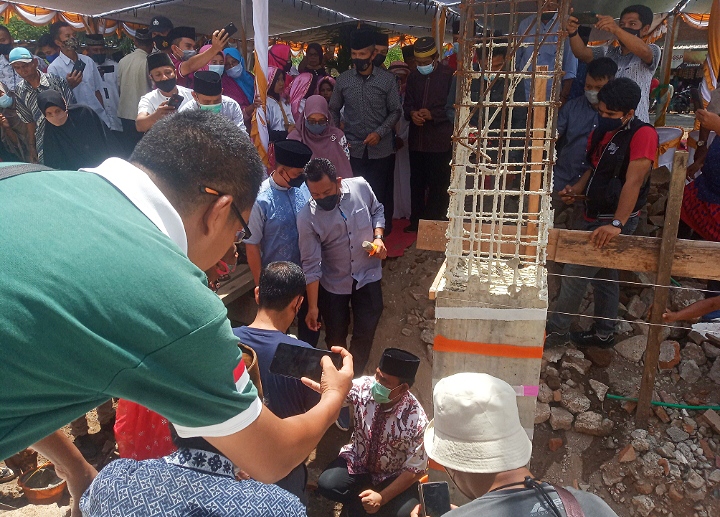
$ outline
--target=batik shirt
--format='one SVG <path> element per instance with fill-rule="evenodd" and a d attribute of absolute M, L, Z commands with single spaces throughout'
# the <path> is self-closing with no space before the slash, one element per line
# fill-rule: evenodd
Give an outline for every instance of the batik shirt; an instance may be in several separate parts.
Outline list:
<path fill-rule="evenodd" d="M 112 462 L 101 471 L 80 499 L 80 507 L 85 517 L 106 516 L 147 516 L 182 517 L 190 515 L 222 517 L 227 516 L 264 517 L 269 516 L 293 517 L 306 515 L 305 508 L 298 498 L 274 485 L 263 484 L 253 480 L 237 481 L 234 476 L 234 465 L 225 457 L 217 453 L 194 449 L 182 448 L 171 455 L 155 460 L 138 461 L 127 459 L 120 459 Z"/>
<path fill-rule="evenodd" d="M 429 421 L 419 401 L 408 391 L 391 409 L 385 410 L 372 397 L 371 389 L 375 381 L 374 377 L 366 376 L 353 380 L 353 385 L 347 397 L 347 402 L 353 405 L 355 423 L 351 443 L 341 448 L 340 457 L 347 460 L 349 474 L 370 474 L 374 486 L 407 471 L 418 474 L 426 470 L 428 461 L 423 442 L 423 432 Z"/>

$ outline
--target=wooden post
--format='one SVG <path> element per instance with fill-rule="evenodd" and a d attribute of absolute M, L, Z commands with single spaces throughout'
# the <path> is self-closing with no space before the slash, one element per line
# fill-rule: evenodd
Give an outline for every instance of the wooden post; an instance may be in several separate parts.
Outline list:
<path fill-rule="evenodd" d="M 668 18 L 668 30 L 665 39 L 665 44 L 663 50 L 660 67 L 661 71 L 661 84 L 669 84 L 670 79 L 673 47 L 679 30 L 680 14 L 671 14 Z M 660 127 L 665 126 L 666 113 L 666 109 L 657 119 L 655 122 L 655 127 Z"/>
<path fill-rule="evenodd" d="M 543 105 L 537 106 L 533 104 L 533 124 L 532 131 L 531 169 L 529 187 L 531 192 L 535 192 L 542 188 L 544 148 L 547 129 L 547 107 Z M 528 231 L 529 236 L 538 236 L 538 216 L 532 214 L 538 214 L 540 206 L 540 196 L 536 194 L 530 194 L 528 200 L 527 214 L 529 214 Z M 535 77 L 533 84 L 533 100 L 544 102 L 547 96 L 547 77 Z M 544 74 L 548 74 L 548 66 L 541 65 L 536 67 L 536 71 Z M 524 253 L 529 253 L 530 247 Z"/>
<path fill-rule="evenodd" d="M 247 27 L 252 24 L 252 18 L 250 4 L 250 0 L 240 0 L 240 6 L 241 20 L 240 25 L 241 47 L 240 51 L 247 65 L 248 63 L 248 46 Z"/>
<path fill-rule="evenodd" d="M 666 310 L 669 292 L 668 286 L 670 281 L 684 188 L 688 152 L 675 152 L 672 175 L 670 183 L 664 226 L 658 262 L 656 285 L 651 312 L 650 326 L 645 357 L 645 362 L 638 401 L 635 423 L 637 428 L 647 428 L 659 357 L 661 338 L 662 313 Z"/>

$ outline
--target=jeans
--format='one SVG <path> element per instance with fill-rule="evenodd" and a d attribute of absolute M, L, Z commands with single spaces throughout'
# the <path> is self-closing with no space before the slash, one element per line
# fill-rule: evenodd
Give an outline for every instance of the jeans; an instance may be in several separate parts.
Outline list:
<path fill-rule="evenodd" d="M 349 350 L 353 357 L 355 378 L 362 376 L 369 357 L 373 342 L 375 332 L 383 310 L 383 302 L 381 286 L 381 281 L 377 280 L 357 290 L 357 281 L 353 281 L 352 294 L 342 295 L 332 293 L 319 286 L 318 305 L 320 315 L 325 326 L 326 342 L 328 350 L 332 346 L 340 346 L 345 347 L 349 330 L 351 307 L 353 320 L 353 332 Z"/>
<path fill-rule="evenodd" d="M 394 181 L 395 155 L 394 153 L 386 157 L 377 159 L 371 159 L 367 158 L 367 149 L 363 158 L 356 158 L 350 157 L 351 166 L 354 176 L 359 177 L 363 177 L 370 185 L 379 202 L 383 204 L 385 220 L 385 235 L 388 235 L 392 229 L 392 221 L 394 210 Z"/>
<path fill-rule="evenodd" d="M 449 195 L 448 190 L 450 183 L 452 149 L 445 152 L 431 152 L 409 151 L 411 175 L 410 179 L 411 193 L 411 214 L 410 218 L 411 224 L 417 224 L 420 219 L 438 220 L 446 219 L 449 202 Z"/>
<path fill-rule="evenodd" d="M 343 504 L 344 509 L 347 508 L 348 515 L 351 517 L 368 515 L 364 509 L 358 494 L 367 489 L 371 489 L 378 492 L 390 485 L 395 478 L 388 479 L 377 486 L 373 486 L 370 474 L 360 474 L 354 475 L 349 473 L 346 460 L 338 456 L 325 470 L 318 479 L 318 493 L 326 498 Z M 372 515 L 383 517 L 407 517 L 419 502 L 418 495 L 418 483 L 414 483 L 410 487 L 382 506 L 378 512 Z"/>
<path fill-rule="evenodd" d="M 588 283 L 593 285 L 594 301 L 595 332 L 602 336 L 608 336 L 613 334 L 615 329 L 615 320 L 618 315 L 619 297 L 618 270 L 573 264 L 565 264 L 562 274 L 560 293 L 554 308 L 554 312 L 548 322 L 548 330 L 553 332 L 564 333 L 568 332 L 573 319 L 585 295 Z M 582 218 L 577 220 L 574 229 L 579 230 L 592 231 L 601 226 L 608 224 L 608 220 L 590 222 Z M 627 235 L 634 233 L 639 221 L 639 216 L 630 217 L 620 233 Z"/>
<path fill-rule="evenodd" d="M 303 505 L 307 506 L 308 500 L 306 489 L 308 474 L 307 468 L 304 463 L 294 468 L 286 477 L 275 483 L 275 485 L 298 497 Z"/>

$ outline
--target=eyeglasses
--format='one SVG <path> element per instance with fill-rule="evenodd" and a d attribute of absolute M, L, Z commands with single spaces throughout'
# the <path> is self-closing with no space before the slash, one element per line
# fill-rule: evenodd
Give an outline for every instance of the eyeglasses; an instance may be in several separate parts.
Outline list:
<path fill-rule="evenodd" d="M 233 201 L 231 204 L 231 208 L 236 216 L 240 222 L 242 226 L 241 230 L 237 231 L 236 236 L 235 242 L 239 242 L 246 239 L 250 238 L 252 234 L 248 227 L 248 226 L 241 214 L 241 211 L 238 209 Z M 199 185 L 200 192 L 219 197 L 227 194 L 225 194 L 209 187 Z"/>

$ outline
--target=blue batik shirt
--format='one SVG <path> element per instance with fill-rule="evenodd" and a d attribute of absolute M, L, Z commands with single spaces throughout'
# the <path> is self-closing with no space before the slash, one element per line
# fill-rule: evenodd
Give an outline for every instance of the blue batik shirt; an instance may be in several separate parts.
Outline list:
<path fill-rule="evenodd" d="M 139 461 L 128 459 L 115 460 L 102 469 L 80 500 L 81 513 L 87 517 L 126 516 L 134 515 L 143 516 L 184 517 L 188 516 L 207 517 L 268 517 L 298 517 L 307 516 L 305 508 L 297 497 L 275 485 L 266 485 L 253 480 L 236 481 L 234 474 L 234 466 L 226 457 L 214 452 L 185 448 L 181 448 L 173 454 L 159 459 Z"/>
<path fill-rule="evenodd" d="M 311 196 L 305 184 L 298 188 L 294 187 L 288 188 L 279 186 L 270 175 L 262 184 L 253 207 L 248 225 L 252 235 L 245 243 L 260 246 L 262 268 L 273 261 L 289 261 L 299 265 L 301 261 L 296 220 L 297 215 L 308 202 Z"/>

